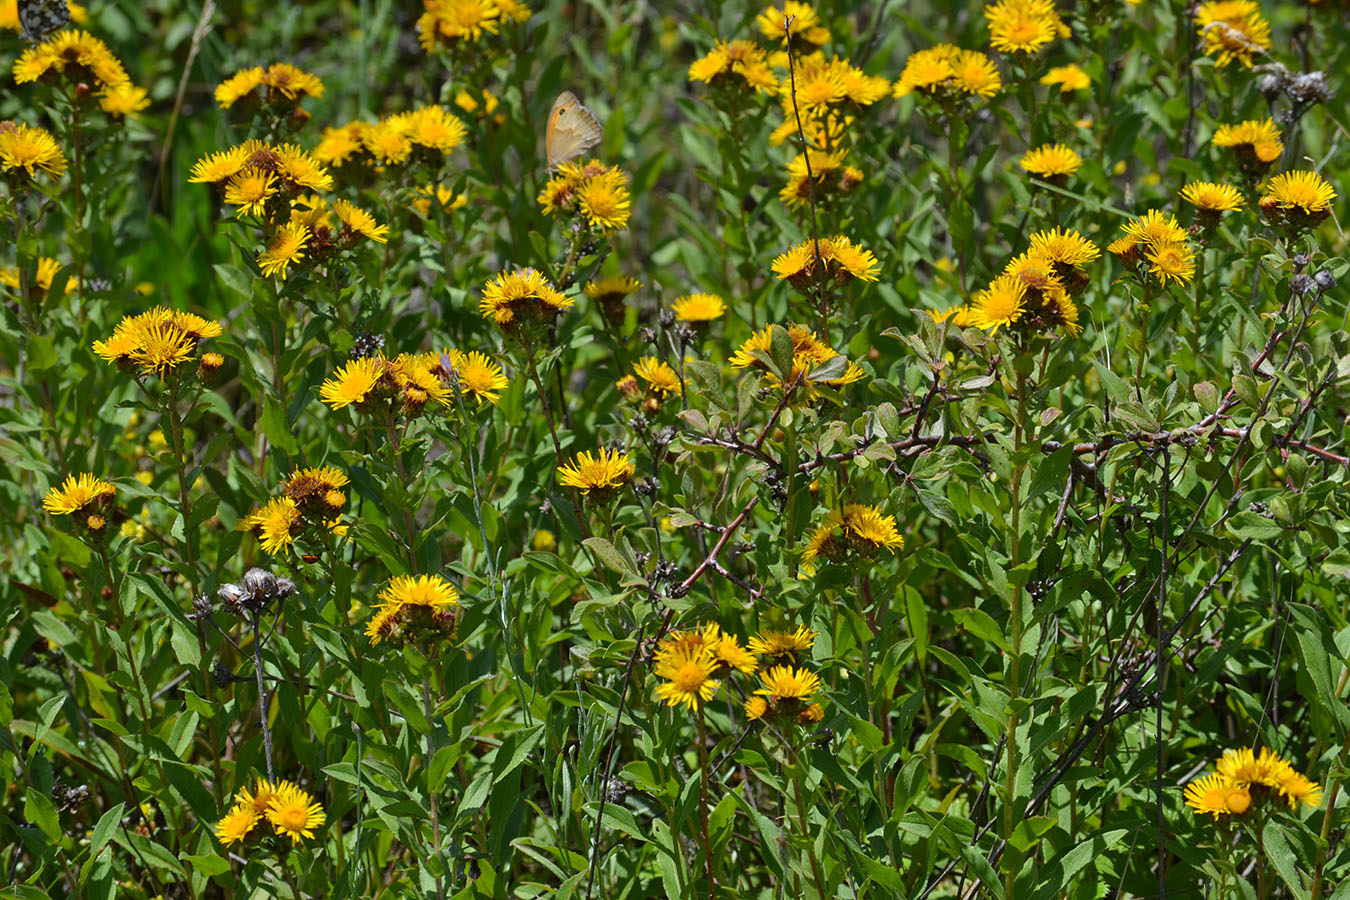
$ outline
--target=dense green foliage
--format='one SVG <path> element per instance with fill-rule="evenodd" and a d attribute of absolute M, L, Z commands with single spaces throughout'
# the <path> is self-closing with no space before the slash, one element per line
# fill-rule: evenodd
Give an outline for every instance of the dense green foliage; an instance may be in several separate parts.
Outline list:
<path fill-rule="evenodd" d="M 794 19 L 747 4 L 540 2 L 518 16 L 488 0 L 266 4 L 94 3 L 52 41 L 83 27 L 126 67 L 122 82 L 99 55 L 53 57 L 0 30 L 0 269 L 0 897 L 1028 898 L 1342 896 L 1350 882 L 1343 781 L 1350 747 L 1350 512 L 1345 499 L 1350 360 L 1343 249 L 1350 24 L 1341 2 L 1306 3 L 1216 4 L 1064 2 L 1021 0 L 1045 35 L 1027 51 L 990 43 L 1019 4 L 826 2 Z M 603 125 L 603 140 L 559 170 L 584 110 L 554 102 L 572 89 Z M 64 162 L 27 168 L 6 149 L 40 144 L 9 121 L 46 129 Z M 1207 215 L 1178 193 L 1198 181 L 1230 186 L 1233 208 Z M 677 301 L 707 292 L 726 312 L 696 323 Z M 491 13 L 481 31 L 436 30 L 460 8 Z M 1214 142 L 1219 128 L 1245 123 L 1276 142 Z M 799 635 L 799 654 L 765 652 L 774 631 Z"/>

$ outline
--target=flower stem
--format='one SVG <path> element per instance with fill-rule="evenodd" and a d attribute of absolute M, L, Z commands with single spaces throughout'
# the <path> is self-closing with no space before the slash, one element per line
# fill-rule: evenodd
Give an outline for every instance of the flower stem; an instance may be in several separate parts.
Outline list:
<path fill-rule="evenodd" d="M 1021 647 L 1023 636 L 1022 607 L 1023 591 L 1021 574 L 1016 571 L 1022 563 L 1020 544 L 1022 501 L 1021 487 L 1025 466 L 1022 452 L 1027 438 L 1027 406 L 1028 378 L 1020 360 L 1013 363 L 1018 369 L 1016 376 L 1017 403 L 1014 427 L 1014 447 L 1011 486 L 1010 572 L 1015 573 L 1012 580 L 1010 604 L 1011 640 L 1008 687 L 1010 708 L 1005 743 L 1007 757 L 1005 791 L 1004 841 L 1009 841 L 1020 817 L 1016 808 L 1016 784 L 1018 763 L 1017 728 L 1019 723 L 1018 704 L 1021 682 Z M 1005 872 L 1004 899 L 1013 900 L 1017 867 L 1010 860 Z"/>
<path fill-rule="evenodd" d="M 709 768 L 707 748 L 707 732 L 703 708 L 700 704 L 698 708 L 697 722 L 698 726 L 698 751 L 700 763 L 700 827 L 705 859 L 705 869 L 708 886 L 708 900 L 716 900 L 716 884 L 711 843 L 709 831 L 708 804 L 708 790 Z"/>
<path fill-rule="evenodd" d="M 799 825 L 819 898 L 823 900 L 827 897 L 823 875 L 815 853 L 810 834 L 803 782 L 805 778 L 805 771 L 795 750 L 791 748 L 794 790 L 794 797 L 797 807 Z"/>
<path fill-rule="evenodd" d="M 422 689 L 425 715 L 427 720 L 428 728 L 426 735 L 426 762 L 427 795 L 432 828 L 433 846 L 436 858 L 440 863 L 440 869 L 444 869 L 444 859 L 440 834 L 440 827 L 438 805 L 438 793 L 431 781 L 432 763 L 435 751 L 434 730 L 432 725 L 433 711 L 429 666 L 423 676 Z M 436 894 L 438 900 L 444 900 L 443 874 L 438 870 L 435 876 Z"/>
<path fill-rule="evenodd" d="M 259 697 L 259 706 L 260 724 L 264 739 L 265 760 L 269 781 L 276 783 L 273 761 L 272 738 L 268 721 L 268 712 L 267 708 L 268 698 L 263 671 L 261 640 L 260 629 L 261 611 L 255 611 L 252 618 L 254 668 Z"/>

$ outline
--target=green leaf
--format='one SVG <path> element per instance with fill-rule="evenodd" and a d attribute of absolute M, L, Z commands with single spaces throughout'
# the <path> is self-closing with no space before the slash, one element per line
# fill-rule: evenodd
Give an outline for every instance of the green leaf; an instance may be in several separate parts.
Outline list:
<path fill-rule="evenodd" d="M 524 763 L 534 749 L 540 744 L 544 737 L 544 725 L 540 724 L 511 734 L 503 743 L 499 749 L 493 763 L 493 783 L 496 784 Z"/>
<path fill-rule="evenodd" d="M 1057 825 L 1058 820 L 1054 818 L 1041 816 L 1034 816 L 1022 820 L 1017 824 L 1009 838 L 1009 844 L 1021 853 L 1026 853 L 1040 841 L 1044 835 Z"/>
<path fill-rule="evenodd" d="M 265 402 L 263 411 L 260 417 L 259 422 L 264 434 L 272 445 L 282 450 L 291 457 L 298 454 L 299 448 L 287 422 L 285 411 L 274 398 L 268 397 Z"/>
<path fill-rule="evenodd" d="M 1286 530 L 1276 522 L 1252 511 L 1244 511 L 1234 514 L 1226 523 L 1226 528 L 1234 536 L 1240 539 L 1267 540 L 1278 537 Z"/>
<path fill-rule="evenodd" d="M 603 538 L 593 537 L 584 539 L 583 543 L 605 567 L 611 571 L 629 578 L 641 580 L 641 576 L 618 551 L 611 542 Z"/>
<path fill-rule="evenodd" d="M 57 844 L 61 842 L 62 836 L 57 810 L 49 797 L 30 786 L 26 791 L 26 797 L 24 807 L 24 816 L 31 823 L 38 827 L 51 844 Z"/>
<path fill-rule="evenodd" d="M 992 617 L 983 611 L 971 608 L 953 610 L 953 617 L 959 626 L 972 634 L 993 644 L 1005 652 L 1011 652 L 1011 647 L 1005 637 L 1002 629 Z"/>
<path fill-rule="evenodd" d="M 1296 866 L 1296 860 L 1294 852 L 1290 846 L 1286 830 L 1277 822 L 1272 820 L 1267 823 L 1262 831 L 1265 852 L 1277 874 L 1289 890 L 1292 896 L 1298 900 L 1309 896 L 1309 890 L 1304 887 Z"/>

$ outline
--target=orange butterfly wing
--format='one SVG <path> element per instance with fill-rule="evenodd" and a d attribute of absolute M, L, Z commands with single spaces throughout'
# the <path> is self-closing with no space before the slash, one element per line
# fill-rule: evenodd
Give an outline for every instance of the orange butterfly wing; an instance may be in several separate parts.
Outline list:
<path fill-rule="evenodd" d="M 551 109 L 546 126 L 545 142 L 549 168 L 555 169 L 564 163 L 584 153 L 603 139 L 603 129 L 597 117 L 569 91 L 564 91 L 557 98 Z"/>

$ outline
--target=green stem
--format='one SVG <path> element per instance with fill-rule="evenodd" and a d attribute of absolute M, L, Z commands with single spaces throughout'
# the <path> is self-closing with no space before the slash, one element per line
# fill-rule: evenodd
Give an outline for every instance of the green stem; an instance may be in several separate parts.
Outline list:
<path fill-rule="evenodd" d="M 432 763 L 435 751 L 433 719 L 434 709 L 432 702 L 430 671 L 429 667 L 424 673 L 422 687 L 424 710 L 428 725 L 426 736 L 426 765 L 427 793 L 432 830 L 434 852 L 439 864 L 435 879 L 437 900 L 444 900 L 443 876 L 440 870 L 444 869 L 444 857 L 441 843 L 437 788 L 431 782 Z"/>
<path fill-rule="evenodd" d="M 1005 740 L 1005 750 L 1007 757 L 1005 791 L 1004 841 L 1009 841 L 1020 817 L 1017 811 L 1016 796 L 1017 767 L 1019 763 L 1017 737 L 1021 683 L 1021 646 L 1023 638 L 1022 603 L 1023 598 L 1022 575 L 1016 571 L 1022 563 L 1020 543 L 1022 504 L 1021 488 L 1025 467 L 1023 449 L 1027 436 L 1027 376 L 1019 359 L 1013 364 L 1019 368 L 1016 375 L 1017 405 L 1014 427 L 1014 447 L 1011 492 L 1010 572 L 1012 576 L 1010 611 L 1011 629 L 1011 648 L 1009 666 L 1010 711 Z M 1013 900 L 1015 878 L 1018 868 L 1010 859 L 1005 871 L 1004 899 Z"/>
<path fill-rule="evenodd" d="M 1323 874 L 1329 842 L 1329 834 L 1338 797 L 1341 787 L 1341 780 L 1328 778 L 1329 786 L 1325 795 L 1325 810 L 1318 838 L 1312 884 L 1309 894 L 1309 900 L 1320 900 L 1323 880 Z M 1350 734 L 1348 732 L 1339 752 L 1337 770 L 1344 770 L 1350 750 Z"/>
<path fill-rule="evenodd" d="M 788 746 L 792 755 L 794 794 L 797 809 L 799 826 L 819 898 L 824 900 L 828 897 L 820 865 L 815 853 L 809 827 L 803 782 L 805 778 L 805 773 L 795 749 Z"/>
<path fill-rule="evenodd" d="M 1145 275 L 1142 305 L 1143 320 L 1141 324 L 1140 339 L 1136 364 L 1136 397 L 1142 404 L 1142 383 L 1145 363 L 1147 355 L 1149 325 L 1151 313 L 1152 289 L 1151 281 Z"/>
<path fill-rule="evenodd" d="M 716 885 L 712 849 L 709 830 L 708 803 L 708 790 L 709 768 L 707 748 L 707 732 L 703 709 L 700 704 L 697 711 L 698 737 L 698 749 L 700 764 L 700 830 L 705 859 L 705 870 L 708 886 L 708 900 L 716 900 Z"/>

